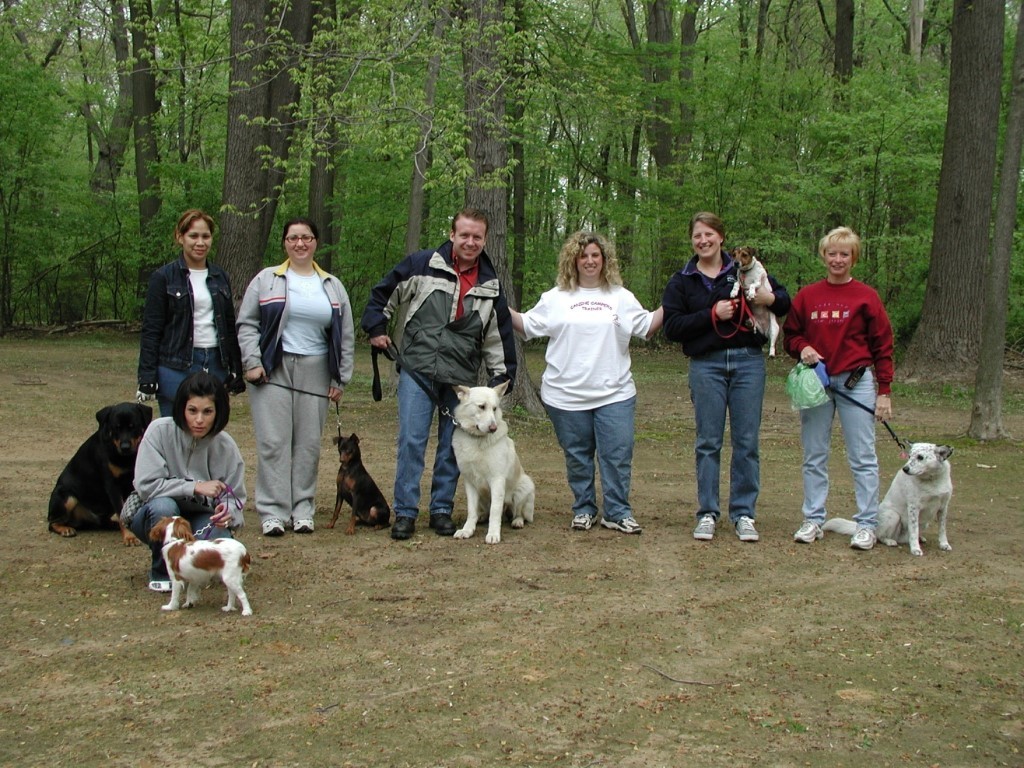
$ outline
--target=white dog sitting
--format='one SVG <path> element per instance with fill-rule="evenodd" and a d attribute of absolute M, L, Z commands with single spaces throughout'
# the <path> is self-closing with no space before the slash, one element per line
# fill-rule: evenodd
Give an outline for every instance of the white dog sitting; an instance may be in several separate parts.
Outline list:
<path fill-rule="evenodd" d="M 488 515 L 488 530 L 484 541 L 489 544 L 499 543 L 502 516 L 506 510 L 510 511 L 512 528 L 520 528 L 534 519 L 535 487 L 533 481 L 523 470 L 500 407 L 500 399 L 508 387 L 506 381 L 495 388 L 459 386 L 455 388 L 459 401 L 454 413 L 456 428 L 453 438 L 453 448 L 465 487 L 468 508 L 466 522 L 453 536 L 459 540 L 473 537 L 478 520 L 484 515 Z"/>
<path fill-rule="evenodd" d="M 250 567 L 250 557 L 242 543 L 232 538 L 223 538 L 211 540 L 195 540 L 188 520 L 178 515 L 161 519 L 150 531 L 149 538 L 154 542 L 163 542 L 162 552 L 172 584 L 172 591 L 169 603 L 161 607 L 166 611 L 175 611 L 181 607 L 190 608 L 197 602 L 200 589 L 219 577 L 228 590 L 228 600 L 222 611 L 232 611 L 236 609 L 236 601 L 241 604 L 243 617 L 252 615 L 252 610 L 243 586 L 244 578 Z M 184 604 L 182 600 L 182 592 L 186 592 Z"/>
<path fill-rule="evenodd" d="M 879 540 L 889 546 L 908 544 L 912 555 L 923 556 L 921 531 L 937 517 L 939 522 L 938 542 L 941 550 L 951 551 L 946 532 L 947 513 L 953 490 L 949 458 L 953 452 L 953 447 L 928 443 L 914 443 L 910 449 L 908 461 L 896 475 L 880 506 L 876 534 Z M 823 530 L 852 535 L 856 529 L 855 522 L 834 517 L 822 526 Z"/>
<path fill-rule="evenodd" d="M 776 344 L 780 330 L 777 318 L 766 306 L 752 303 L 757 290 L 761 285 L 771 291 L 771 286 L 766 269 L 758 259 L 756 249 L 749 247 L 736 247 L 731 254 L 738 263 L 738 272 L 739 278 L 733 287 L 730 296 L 736 299 L 742 289 L 752 316 L 751 322 L 754 329 L 769 339 L 769 356 L 774 358 Z"/>

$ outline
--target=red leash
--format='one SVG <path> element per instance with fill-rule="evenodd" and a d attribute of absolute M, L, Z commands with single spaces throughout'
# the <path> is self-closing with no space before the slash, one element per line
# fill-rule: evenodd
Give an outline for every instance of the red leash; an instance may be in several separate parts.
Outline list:
<path fill-rule="evenodd" d="M 741 290 L 738 300 L 739 305 L 737 314 L 728 322 L 732 329 L 731 332 L 725 333 L 719 330 L 717 314 L 712 306 L 712 321 L 713 327 L 717 335 L 724 339 L 731 338 L 741 331 L 752 332 L 753 315 Z M 751 320 L 751 328 L 743 324 L 746 319 Z"/>

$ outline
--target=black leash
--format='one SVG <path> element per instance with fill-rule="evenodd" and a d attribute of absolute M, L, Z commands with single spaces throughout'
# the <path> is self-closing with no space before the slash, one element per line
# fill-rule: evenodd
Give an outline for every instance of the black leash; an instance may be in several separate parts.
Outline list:
<path fill-rule="evenodd" d="M 271 381 L 268 377 L 264 376 L 263 380 L 256 382 L 248 382 L 255 386 L 269 385 L 297 393 L 330 400 L 328 395 L 327 395 L 297 388 Z M 335 402 L 338 436 L 342 438 L 340 416 L 340 406 L 338 402 Z"/>
<path fill-rule="evenodd" d="M 863 410 L 870 413 L 874 416 L 874 411 L 869 407 L 858 401 L 851 396 L 830 386 L 831 391 L 835 394 L 840 396 L 852 403 Z M 881 422 L 885 427 L 893 439 L 903 452 L 909 452 L 910 444 L 904 442 L 898 437 L 887 421 L 881 419 Z"/>
<path fill-rule="evenodd" d="M 371 347 L 371 357 L 373 373 L 372 394 L 374 401 L 380 402 L 383 396 L 378 363 L 378 356 L 382 354 L 389 360 L 396 363 L 399 371 L 403 370 L 403 364 L 397 349 L 393 344 L 389 344 L 387 348 L 382 350 L 376 347 Z M 405 366 L 405 371 L 429 398 L 441 415 L 451 418 L 454 424 L 458 427 L 458 423 L 448 407 L 434 392 L 430 382 L 423 377 L 417 372 Z"/>

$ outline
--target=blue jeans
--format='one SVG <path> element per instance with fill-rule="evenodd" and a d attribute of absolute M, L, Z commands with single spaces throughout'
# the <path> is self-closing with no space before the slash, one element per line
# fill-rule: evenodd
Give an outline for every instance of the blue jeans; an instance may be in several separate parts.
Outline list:
<path fill-rule="evenodd" d="M 426 449 L 436 407 L 430 397 L 404 368 L 400 373 L 397 391 L 398 409 L 397 460 L 394 488 L 393 505 L 396 517 L 416 518 L 419 512 L 420 482 L 424 470 Z M 431 515 L 452 514 L 459 473 L 452 445 L 454 423 L 452 417 L 438 413 L 437 442 L 432 475 L 429 511 Z M 430 381 L 418 375 L 421 381 L 428 383 L 435 397 L 453 414 L 458 401 L 452 387 Z"/>
<path fill-rule="evenodd" d="M 201 371 L 209 372 L 222 382 L 226 381 L 228 373 L 221 360 L 219 348 L 193 348 L 193 364 L 186 370 L 177 370 L 158 364 L 157 373 L 158 390 L 157 395 L 161 417 L 173 416 L 173 402 L 180 384 L 191 374 Z"/>
<path fill-rule="evenodd" d="M 213 512 L 212 508 L 208 513 L 193 511 L 182 512 L 174 498 L 168 497 L 158 497 L 151 499 L 140 508 L 132 519 L 129 527 L 133 534 L 143 542 L 150 546 L 151 552 L 150 581 L 169 581 L 169 576 L 162 554 L 163 542 L 150 542 L 148 533 L 162 518 L 180 515 L 189 520 L 194 533 L 209 525 Z M 203 538 L 233 538 L 230 530 L 213 526 Z"/>
<path fill-rule="evenodd" d="M 634 421 L 636 396 L 627 400 L 602 406 L 591 410 L 569 411 L 544 405 L 565 456 L 567 480 L 574 495 L 573 514 L 585 514 L 593 518 L 598 514 L 595 485 L 595 452 L 600 473 L 603 498 L 603 517 L 609 521 L 617 521 L 632 516 L 629 498 L 631 483 L 631 467 L 634 443 Z"/>
<path fill-rule="evenodd" d="M 711 513 L 717 522 L 720 516 L 719 480 L 726 416 L 728 411 L 732 451 L 730 473 L 729 519 L 734 525 L 741 516 L 755 518 L 755 506 L 759 492 L 759 435 L 766 371 L 764 357 L 760 348 L 745 347 L 718 351 L 690 359 L 689 367 L 689 389 L 695 413 L 696 433 L 695 447 L 698 506 L 697 517 Z"/>
<path fill-rule="evenodd" d="M 814 408 L 801 410 L 801 438 L 803 446 L 803 476 L 804 498 L 802 512 L 805 520 L 821 525 L 827 517 L 825 505 L 829 489 L 829 462 L 831 443 L 831 433 L 835 415 L 839 415 L 848 460 L 853 476 L 857 509 L 854 519 L 858 526 L 874 529 L 877 525 L 879 498 L 879 470 L 875 445 L 876 440 L 874 411 L 876 398 L 873 373 L 869 368 L 851 391 L 843 386 L 849 372 L 831 375 L 830 401 Z M 860 407 L 841 395 L 846 395 L 865 407 Z"/>

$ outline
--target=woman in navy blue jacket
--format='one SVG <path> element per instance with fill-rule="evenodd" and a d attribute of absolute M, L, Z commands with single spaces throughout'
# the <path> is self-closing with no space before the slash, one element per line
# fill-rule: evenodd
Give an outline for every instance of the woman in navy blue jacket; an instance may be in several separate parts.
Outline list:
<path fill-rule="evenodd" d="M 759 536 L 754 525 L 756 500 L 759 492 L 759 434 L 766 370 L 762 348 L 768 338 L 742 324 L 742 302 L 730 294 L 739 277 L 737 264 L 722 247 L 726 235 L 723 221 L 713 213 L 701 212 L 694 215 L 690 229 L 694 257 L 670 279 L 663 296 L 665 337 L 682 344 L 683 353 L 689 358 L 689 389 L 694 408 L 697 434 L 695 446 L 698 506 L 694 539 L 712 540 L 720 514 L 719 477 L 726 413 L 729 413 L 732 451 L 730 473 L 729 519 L 741 541 L 757 541 Z M 752 302 L 763 306 L 779 317 L 787 313 L 791 302 L 785 288 L 769 276 L 771 290 L 760 287 Z"/>
<path fill-rule="evenodd" d="M 207 371 L 223 382 L 233 395 L 245 390 L 230 282 L 226 273 L 216 265 L 208 261 L 214 226 L 213 218 L 199 209 L 189 209 L 181 215 L 175 228 L 175 240 L 183 251 L 178 259 L 157 269 L 151 274 L 143 313 L 138 371 L 138 398 L 140 402 L 157 397 L 162 417 L 172 415 L 174 398 L 180 383 L 192 372 Z"/>

